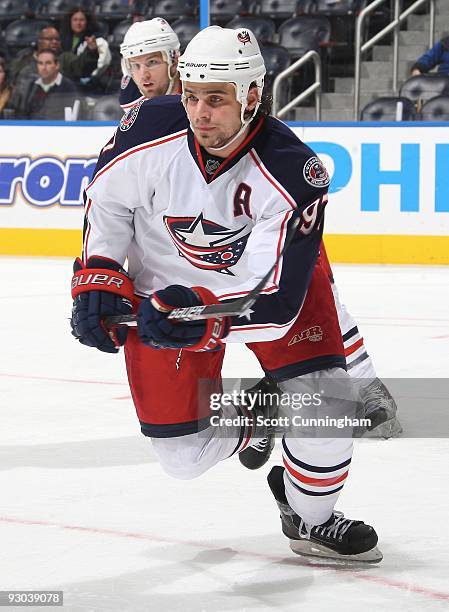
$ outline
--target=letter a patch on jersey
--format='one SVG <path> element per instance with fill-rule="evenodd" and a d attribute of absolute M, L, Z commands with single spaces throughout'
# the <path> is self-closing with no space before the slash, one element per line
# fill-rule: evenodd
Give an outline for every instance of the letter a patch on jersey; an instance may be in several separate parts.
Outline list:
<path fill-rule="evenodd" d="M 246 225 L 236 230 L 231 230 L 216 223 L 205 219 L 202 213 L 197 217 L 164 217 L 164 223 L 180 255 L 184 257 L 195 267 L 218 272 L 222 274 L 234 275 L 230 268 L 238 262 L 244 251 L 250 232 Z"/>

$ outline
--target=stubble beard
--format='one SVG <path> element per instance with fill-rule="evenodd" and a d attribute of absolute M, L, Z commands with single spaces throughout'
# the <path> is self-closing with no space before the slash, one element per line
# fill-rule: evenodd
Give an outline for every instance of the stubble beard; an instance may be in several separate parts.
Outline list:
<path fill-rule="evenodd" d="M 141 86 L 138 85 L 138 88 L 141 94 L 148 99 L 152 99 L 152 98 L 165 95 L 168 88 L 168 82 L 164 85 L 162 85 L 154 89 L 150 92 L 147 92 L 143 85 Z"/>
<path fill-rule="evenodd" d="M 217 135 L 202 135 L 198 132 L 196 135 L 199 144 L 205 148 L 214 147 L 219 147 L 224 144 L 227 139 L 222 132 Z"/>

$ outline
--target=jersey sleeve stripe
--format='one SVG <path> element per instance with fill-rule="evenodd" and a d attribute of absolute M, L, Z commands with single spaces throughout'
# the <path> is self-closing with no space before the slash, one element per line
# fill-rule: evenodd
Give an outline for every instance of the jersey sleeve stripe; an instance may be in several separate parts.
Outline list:
<path fill-rule="evenodd" d="M 297 314 L 292 320 L 284 324 L 278 324 L 272 323 L 252 325 L 246 325 L 232 326 L 231 329 L 232 332 L 243 331 L 255 330 L 260 329 L 271 329 L 269 328 L 277 329 L 281 329 L 287 327 L 291 327 L 292 323 L 297 319 Z"/>
<path fill-rule="evenodd" d="M 91 229 L 91 225 L 88 218 L 88 215 L 91 207 L 92 201 L 91 199 L 88 199 L 85 215 L 85 217 L 87 221 L 87 229 L 84 237 L 83 252 L 83 263 L 86 264 L 87 262 L 88 257 L 87 250 L 88 241 Z"/>
<path fill-rule="evenodd" d="M 146 99 L 145 96 L 141 96 L 141 97 L 136 99 L 133 101 L 129 103 L 124 104 L 120 104 L 120 105 L 123 110 L 127 110 L 131 108 L 136 104 L 141 101 Z"/>
<path fill-rule="evenodd" d="M 251 291 L 249 290 L 245 291 L 243 291 L 231 293 L 224 294 L 219 296 L 220 300 L 241 297 L 245 296 Z M 270 286 L 265 288 L 260 292 L 266 294 L 272 293 L 278 290 L 278 286 L 276 285 L 272 285 Z"/>
<path fill-rule="evenodd" d="M 282 250 L 282 245 L 284 244 L 286 235 L 286 230 L 288 222 L 292 216 L 293 212 L 288 212 L 285 216 L 283 221 L 281 225 L 281 228 L 277 246 L 276 257 L 280 257 L 279 256 Z M 274 273 L 273 282 L 277 288 L 278 286 L 278 278 L 280 275 L 281 265 L 281 261 L 279 260 L 275 268 Z"/>

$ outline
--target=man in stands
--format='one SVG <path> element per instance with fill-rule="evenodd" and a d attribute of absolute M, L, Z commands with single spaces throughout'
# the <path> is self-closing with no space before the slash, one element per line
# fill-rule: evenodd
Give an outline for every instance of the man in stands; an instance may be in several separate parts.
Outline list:
<path fill-rule="evenodd" d="M 58 55 L 59 71 L 66 78 L 76 82 L 82 77 L 88 77 L 97 66 L 98 58 L 97 44 L 94 36 L 87 37 L 86 41 L 87 45 L 83 52 L 79 55 L 69 52 L 61 52 L 61 42 L 58 30 L 51 25 L 40 30 L 36 48 L 29 48 L 24 50 L 11 62 L 10 69 L 11 78 L 14 88 L 9 107 L 14 110 L 17 117 L 23 116 L 25 111 L 24 105 L 31 86 L 39 76 L 37 65 L 37 54 L 44 49 L 49 50 Z"/>
<path fill-rule="evenodd" d="M 60 64 L 57 54 L 52 49 L 45 49 L 38 52 L 36 56 L 37 68 L 39 76 L 37 80 L 31 86 L 25 98 L 24 113 L 24 117 L 31 119 L 54 120 L 64 120 L 65 107 L 72 106 L 77 92 L 75 85 L 71 80 L 63 76 L 60 71 Z"/>

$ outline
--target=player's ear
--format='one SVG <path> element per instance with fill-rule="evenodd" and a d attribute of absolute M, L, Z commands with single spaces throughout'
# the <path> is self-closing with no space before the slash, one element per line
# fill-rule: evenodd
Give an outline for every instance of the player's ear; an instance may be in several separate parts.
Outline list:
<path fill-rule="evenodd" d="M 257 86 L 254 86 L 249 89 L 247 97 L 247 102 L 246 111 L 252 111 L 255 107 L 258 101 L 258 91 Z"/>
<path fill-rule="evenodd" d="M 176 74 L 177 72 L 178 61 L 179 57 L 179 52 L 177 52 L 172 64 L 170 68 L 170 73 L 173 78 Z"/>

